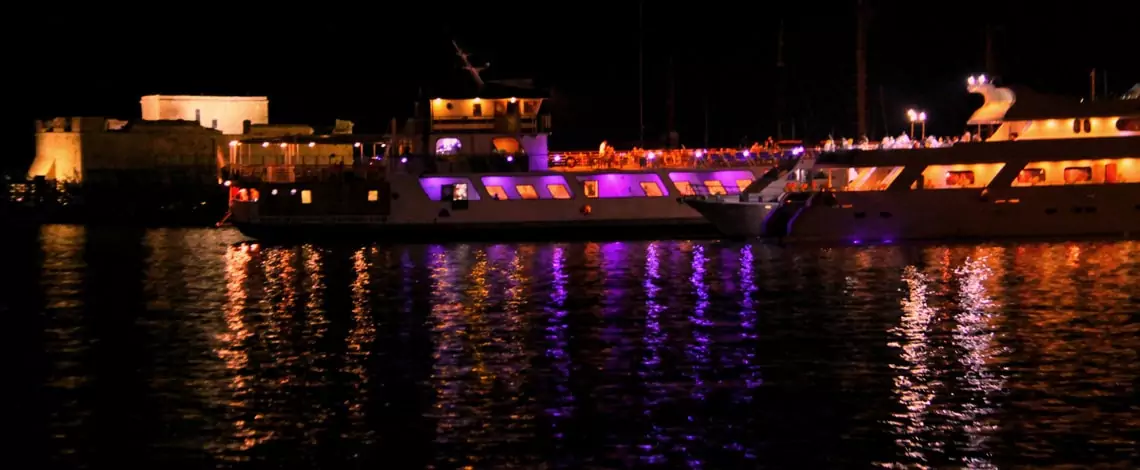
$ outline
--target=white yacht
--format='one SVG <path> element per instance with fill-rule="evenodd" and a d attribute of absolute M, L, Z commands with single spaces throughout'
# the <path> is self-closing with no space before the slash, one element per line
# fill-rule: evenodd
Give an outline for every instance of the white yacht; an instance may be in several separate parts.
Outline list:
<path fill-rule="evenodd" d="M 983 77 L 970 77 L 968 91 L 983 95 L 986 101 L 971 117 L 967 124 L 980 133 L 984 126 L 995 130 L 986 139 L 964 138 L 959 143 L 931 148 L 894 148 L 860 149 L 823 153 L 815 160 L 813 172 L 826 175 L 828 183 L 823 190 L 806 193 L 786 193 L 775 210 L 744 213 L 746 220 L 717 220 L 734 216 L 728 211 L 702 211 L 717 227 L 764 226 L 763 235 L 782 237 L 787 242 L 889 243 L 905 239 L 1029 237 L 1126 236 L 1140 234 L 1140 99 L 1088 101 L 1051 98 L 1028 91 L 995 86 Z"/>
<path fill-rule="evenodd" d="M 704 150 L 636 150 L 621 152 L 604 145 L 594 152 L 548 152 L 549 116 L 542 113 L 543 95 L 527 89 L 482 81 L 470 95 L 451 94 L 431 99 L 427 130 L 394 136 L 380 144 L 390 152 L 350 164 L 330 162 L 302 155 L 310 146 L 326 144 L 373 145 L 354 135 L 298 136 L 247 139 L 232 144 L 229 165 L 231 203 L 229 221 L 245 234 L 257 238 L 335 236 L 412 239 L 443 238 L 570 238 L 716 236 L 716 230 L 702 217 L 682 202 L 682 197 L 697 194 L 733 196 L 791 154 L 763 154 L 743 149 Z M 264 152 L 281 150 L 277 156 L 253 159 L 246 155 L 252 147 Z"/>

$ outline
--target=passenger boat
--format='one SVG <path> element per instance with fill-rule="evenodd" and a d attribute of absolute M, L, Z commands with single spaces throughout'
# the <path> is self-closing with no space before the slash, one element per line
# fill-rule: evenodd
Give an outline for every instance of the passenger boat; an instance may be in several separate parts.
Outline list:
<path fill-rule="evenodd" d="M 545 97 L 533 90 L 504 83 L 481 83 L 474 95 L 449 95 L 430 99 L 430 124 L 426 129 L 374 138 L 350 134 L 249 139 L 232 143 L 226 184 L 230 185 L 231 203 L 228 221 L 248 236 L 259 238 L 299 238 L 321 236 L 410 239 L 538 238 L 542 239 L 640 237 L 714 236 L 716 232 L 701 215 L 680 201 L 683 196 L 701 193 L 728 196 L 737 194 L 792 153 L 764 153 L 747 150 L 689 150 L 617 152 L 606 146 L 591 152 L 554 153 L 548 152 L 549 117 L 541 110 Z M 306 156 L 306 150 L 351 142 L 354 148 L 352 162 Z M 242 148 L 280 149 L 280 156 L 251 162 L 243 156 Z"/>
<path fill-rule="evenodd" d="M 889 243 L 905 239 L 1116 236 L 1133 236 L 1140 233 L 1140 100 L 1107 100 L 1084 102 L 1047 97 L 1025 90 L 995 86 L 983 77 L 970 77 L 968 91 L 984 95 L 985 103 L 969 118 L 968 125 L 979 130 L 987 126 L 996 129 L 984 140 L 965 139 L 953 145 L 903 149 L 855 149 L 821 153 L 812 170 L 826 176 L 828 183 L 821 191 L 786 191 L 775 211 L 747 213 L 748 220 L 731 222 L 751 226 L 763 224 L 765 235 L 782 237 L 789 242 Z M 705 211 L 709 218 L 734 216 L 729 211 Z M 714 220 L 719 227 L 730 222 Z"/>

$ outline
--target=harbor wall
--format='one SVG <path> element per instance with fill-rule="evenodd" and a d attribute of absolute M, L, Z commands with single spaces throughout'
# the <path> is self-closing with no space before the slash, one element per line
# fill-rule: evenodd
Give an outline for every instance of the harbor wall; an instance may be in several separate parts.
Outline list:
<path fill-rule="evenodd" d="M 194 121 L 137 121 L 132 123 L 104 118 L 83 117 L 79 118 L 60 118 L 37 122 L 36 143 L 36 156 L 28 172 L 29 178 L 41 176 L 51 180 L 78 182 L 105 179 L 117 172 L 171 172 L 196 175 L 194 179 L 211 175 L 215 178 L 219 164 L 219 147 L 223 142 L 223 135 L 218 131 L 201 127 Z"/>

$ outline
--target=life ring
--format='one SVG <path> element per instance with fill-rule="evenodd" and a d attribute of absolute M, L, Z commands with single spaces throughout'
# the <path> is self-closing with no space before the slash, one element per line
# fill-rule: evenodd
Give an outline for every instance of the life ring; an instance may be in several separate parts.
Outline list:
<path fill-rule="evenodd" d="M 580 212 L 584 215 L 589 215 L 592 211 L 592 209 L 590 205 L 586 204 L 581 207 Z"/>
<path fill-rule="evenodd" d="M 568 168 L 572 168 L 576 166 L 576 159 L 572 157 L 566 159 L 565 166 Z"/>

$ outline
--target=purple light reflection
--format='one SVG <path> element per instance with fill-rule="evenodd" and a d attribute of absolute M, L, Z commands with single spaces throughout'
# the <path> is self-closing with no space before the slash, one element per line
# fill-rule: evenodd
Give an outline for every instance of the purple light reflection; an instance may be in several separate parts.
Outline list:
<path fill-rule="evenodd" d="M 569 387 L 571 361 L 567 349 L 567 330 L 565 302 L 567 298 L 568 275 L 565 270 L 565 253 L 563 246 L 554 246 L 551 263 L 553 280 L 552 285 L 551 302 L 547 307 L 548 323 L 544 330 L 548 346 L 544 354 L 551 362 L 552 369 L 556 371 L 555 384 L 555 403 L 546 410 L 554 428 L 553 435 L 560 447 L 566 435 L 561 424 L 573 414 L 574 397 Z"/>
<path fill-rule="evenodd" d="M 710 348 L 710 331 L 712 324 L 705 315 L 709 306 L 709 289 L 706 277 L 706 265 L 708 261 L 704 246 L 696 244 L 692 246 L 692 273 L 689 280 L 696 298 L 689 319 L 689 324 L 694 340 L 685 350 L 690 369 L 688 375 L 692 383 L 690 391 L 691 400 L 698 406 L 703 406 L 709 388 L 702 375 L 711 373 L 709 364 Z M 699 468 L 703 466 L 702 462 L 693 458 L 691 449 L 702 444 L 710 426 L 702 416 L 689 415 L 682 428 L 680 439 L 674 439 L 674 451 L 684 455 L 689 468 Z"/>
<path fill-rule="evenodd" d="M 607 360 L 606 371 L 613 371 L 619 368 L 622 362 L 621 354 L 628 349 L 623 345 L 619 343 L 623 341 L 622 327 L 618 321 L 626 312 L 623 303 L 623 299 L 626 295 L 626 287 L 622 283 L 629 278 L 628 272 L 627 247 L 623 242 L 612 242 L 602 246 L 601 250 L 602 256 L 603 288 L 603 320 L 606 324 L 600 338 L 607 346 L 612 354 Z"/>
<path fill-rule="evenodd" d="M 660 405 L 667 401 L 667 392 L 663 384 L 664 377 L 660 369 L 661 363 L 661 352 L 667 339 L 661 328 L 660 315 L 666 308 L 657 301 L 661 289 L 658 285 L 661 277 L 659 267 L 658 242 L 653 242 L 646 247 L 645 274 L 643 285 L 646 298 L 646 314 L 644 339 L 645 349 L 639 373 L 642 382 L 647 389 L 644 401 L 644 413 L 649 419 L 650 429 L 645 437 L 646 441 L 637 447 L 642 454 L 639 459 L 646 464 L 657 464 L 664 463 L 666 458 L 662 446 L 670 441 L 656 414 Z"/>
<path fill-rule="evenodd" d="M 740 249 L 740 307 L 740 342 L 743 355 L 741 365 L 744 369 L 745 384 L 746 390 L 739 395 L 742 402 L 751 402 L 752 398 L 751 392 L 746 391 L 760 386 L 763 382 L 760 376 L 759 367 L 755 360 L 756 343 L 758 336 L 756 330 L 757 313 L 752 297 L 757 289 L 754 278 L 754 263 L 753 246 L 749 244 Z"/>
<path fill-rule="evenodd" d="M 430 327 L 435 359 L 431 376 L 431 386 L 434 391 L 437 413 L 432 416 L 436 421 L 436 441 L 444 443 L 459 440 L 472 431 L 469 416 L 457 410 L 464 410 L 463 403 L 465 395 L 463 387 L 467 380 L 467 366 L 465 332 L 469 326 L 464 318 L 463 306 L 458 292 L 457 279 L 459 270 L 455 269 L 447 249 L 439 245 L 433 245 L 428 248 L 428 265 L 431 275 L 431 312 L 427 322 Z"/>
<path fill-rule="evenodd" d="M 701 376 L 702 372 L 706 370 L 709 357 L 709 347 L 710 339 L 708 330 L 713 324 L 706 318 L 706 311 L 709 305 L 709 290 L 706 281 L 706 266 L 707 258 L 705 254 L 703 245 L 694 245 L 692 249 L 692 273 L 689 279 L 694 289 L 696 300 L 690 319 L 694 343 L 686 352 L 692 367 L 691 377 L 693 381 L 692 395 L 695 400 L 702 401 L 705 397 L 705 383 Z"/>

